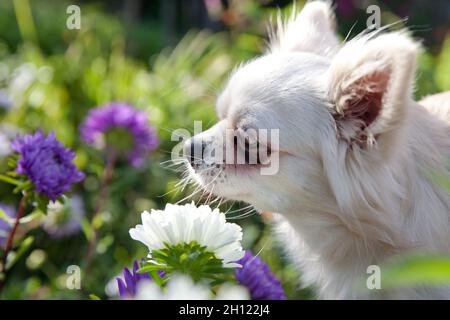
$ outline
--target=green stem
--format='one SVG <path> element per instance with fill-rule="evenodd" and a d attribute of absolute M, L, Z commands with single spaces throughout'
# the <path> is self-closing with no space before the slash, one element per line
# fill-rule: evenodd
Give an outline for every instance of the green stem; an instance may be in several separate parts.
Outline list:
<path fill-rule="evenodd" d="M 19 29 L 22 37 L 24 41 L 29 41 L 37 43 L 37 39 L 36 30 L 34 23 L 32 12 L 30 4 L 28 0 L 13 0 L 14 5 L 15 13 Z"/>
<path fill-rule="evenodd" d="M 90 223 L 93 228 L 93 236 L 89 239 L 88 250 L 86 258 L 86 270 L 90 266 L 95 250 L 98 241 L 99 235 L 98 229 L 95 225 L 95 222 L 101 213 L 104 207 L 107 200 L 108 194 L 108 187 L 112 180 L 114 173 L 114 169 L 117 157 L 113 151 L 107 158 L 107 163 L 103 175 L 100 187 L 100 194 L 97 200 L 95 213 L 92 218 Z"/>

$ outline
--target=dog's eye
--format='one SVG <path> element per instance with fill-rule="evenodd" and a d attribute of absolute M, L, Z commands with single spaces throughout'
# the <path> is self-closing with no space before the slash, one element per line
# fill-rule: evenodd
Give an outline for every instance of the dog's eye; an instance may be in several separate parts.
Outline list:
<path fill-rule="evenodd" d="M 250 138 L 246 136 L 244 137 L 237 135 L 235 135 L 234 138 L 234 147 L 243 149 L 247 151 L 250 150 L 257 148 L 258 148 L 259 144 L 257 140 Z"/>
<path fill-rule="evenodd" d="M 256 135 L 249 134 L 248 135 L 246 131 L 246 135 L 244 139 L 245 161 L 248 164 L 261 164 L 259 152 L 260 144 L 258 140 Z"/>
<path fill-rule="evenodd" d="M 241 138 L 245 145 L 249 147 L 249 148 L 253 148 L 257 147 L 258 143 L 258 134 L 256 129 L 250 128 L 241 128 L 243 129 L 238 129 L 238 134 Z"/>
<path fill-rule="evenodd" d="M 245 149 L 251 149 L 258 148 L 259 144 L 257 139 L 253 137 L 246 136 L 244 142 L 245 140 Z"/>

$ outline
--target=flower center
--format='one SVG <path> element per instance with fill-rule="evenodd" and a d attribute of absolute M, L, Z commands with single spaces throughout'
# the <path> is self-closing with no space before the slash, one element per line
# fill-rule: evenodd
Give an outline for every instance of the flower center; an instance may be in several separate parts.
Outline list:
<path fill-rule="evenodd" d="M 54 164 L 61 165 L 63 164 L 63 162 L 60 155 L 56 154 L 54 154 L 52 158 L 54 159 L 52 160 L 56 163 Z"/>
<path fill-rule="evenodd" d="M 105 134 L 107 146 L 111 147 L 120 152 L 127 152 L 131 150 L 134 145 L 134 139 L 131 133 L 126 128 L 118 127 L 108 129 Z"/>
<path fill-rule="evenodd" d="M 188 274 L 196 281 L 203 279 L 208 279 L 218 284 L 227 281 L 233 274 L 232 268 L 224 268 L 222 260 L 216 257 L 214 253 L 207 251 L 207 248 L 194 241 L 190 243 L 182 243 L 175 245 L 167 245 L 162 249 L 151 251 L 151 258 L 141 270 L 147 272 L 156 270 L 163 271 L 167 274 L 174 272 Z"/>

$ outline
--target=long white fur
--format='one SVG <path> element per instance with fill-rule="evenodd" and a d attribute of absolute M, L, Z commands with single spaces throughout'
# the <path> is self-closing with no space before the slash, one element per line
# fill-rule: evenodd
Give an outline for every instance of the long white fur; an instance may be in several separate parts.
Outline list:
<path fill-rule="evenodd" d="M 285 23 L 279 19 L 277 31 L 273 32 L 268 53 L 241 67 L 235 72 L 218 100 L 217 107 L 221 119 L 217 125 L 202 134 L 212 140 L 226 128 L 280 128 L 280 171 L 275 176 L 262 176 L 254 169 L 237 170 L 231 166 L 221 166 L 221 180 L 214 184 L 214 194 L 232 199 L 246 201 L 261 210 L 276 212 L 274 229 L 293 262 L 300 269 L 302 285 L 316 287 L 319 298 L 332 299 L 359 298 L 450 298 L 450 291 L 445 288 L 415 288 L 390 291 L 356 290 L 356 283 L 365 276 L 368 265 L 382 265 L 388 258 L 413 250 L 419 250 L 448 254 L 450 250 L 450 197 L 428 178 L 430 172 L 448 175 L 445 166 L 450 149 L 450 100 L 447 95 L 427 98 L 422 105 L 412 100 L 415 72 L 415 65 L 419 47 L 406 32 L 367 34 L 340 45 L 334 30 L 335 19 L 329 2 L 315 1 L 307 3 L 301 13 L 293 16 Z M 345 117 L 348 99 L 361 91 L 377 90 L 359 79 L 375 74 L 374 79 L 388 79 L 388 85 L 383 93 L 382 108 L 376 119 L 365 127 L 362 143 L 357 143 L 361 128 L 360 120 Z M 192 176 L 206 189 L 210 188 L 211 176 L 198 169 Z"/>

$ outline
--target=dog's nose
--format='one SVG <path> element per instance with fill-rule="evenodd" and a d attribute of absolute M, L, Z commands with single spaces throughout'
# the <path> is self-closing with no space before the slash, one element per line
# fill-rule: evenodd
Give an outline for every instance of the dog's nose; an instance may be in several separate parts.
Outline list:
<path fill-rule="evenodd" d="M 201 164 L 203 160 L 203 152 L 206 146 L 206 143 L 201 139 L 191 138 L 184 143 L 184 152 L 185 156 L 191 165 L 194 168 Z"/>

